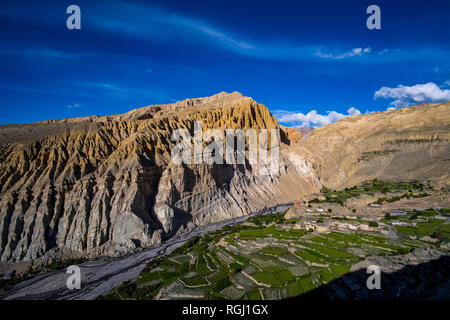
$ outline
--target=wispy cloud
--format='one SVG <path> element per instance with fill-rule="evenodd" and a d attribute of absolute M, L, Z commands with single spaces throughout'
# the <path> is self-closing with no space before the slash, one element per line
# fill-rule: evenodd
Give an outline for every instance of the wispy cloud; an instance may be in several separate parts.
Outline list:
<path fill-rule="evenodd" d="M 132 96 L 139 96 L 157 100 L 158 101 L 168 99 L 167 94 L 162 90 L 157 88 L 131 87 L 127 87 L 109 82 L 72 81 L 69 81 L 64 84 L 69 87 L 69 89 L 61 90 L 54 90 L 55 84 L 49 84 L 42 86 L 37 85 L 32 87 L 9 85 L 0 83 L 0 89 L 27 93 L 51 95 L 68 96 L 87 98 L 97 98 L 100 96 L 107 96 L 107 95 L 122 99 L 126 99 Z M 65 106 L 68 108 L 76 108 L 76 104 L 72 104 Z M 73 86 L 77 86 L 79 88 L 73 88 Z"/>
<path fill-rule="evenodd" d="M 152 39 L 166 40 L 176 38 L 193 38 L 201 36 L 206 36 L 214 41 L 231 49 L 242 50 L 256 50 L 257 48 L 252 45 L 213 26 L 204 21 L 169 11 L 155 5 L 135 4 L 121 2 L 109 5 L 108 8 L 102 7 L 98 7 L 99 13 L 91 23 L 97 27 L 102 29 L 111 30 L 120 33 L 142 38 L 152 37 Z M 129 23 L 131 18 L 134 23 Z"/>
<path fill-rule="evenodd" d="M 79 103 L 72 103 L 74 104 L 67 105 L 66 108 L 71 109 L 76 108 L 80 108 L 81 106 L 81 104 Z"/>
<path fill-rule="evenodd" d="M 387 87 L 383 87 L 374 93 L 374 99 L 380 98 L 391 99 L 396 99 L 389 104 L 396 108 L 400 108 L 406 106 L 424 103 L 433 103 L 444 102 L 450 100 L 450 89 L 442 89 L 433 82 L 431 82 L 424 84 L 418 84 L 411 86 L 400 85 L 395 88 Z"/>
<path fill-rule="evenodd" d="M 153 5 L 123 3 L 123 1 L 107 7 L 97 7 L 98 13 L 90 23 L 99 29 L 144 39 L 163 41 L 183 40 L 190 44 L 194 41 L 202 42 L 203 46 L 205 40 L 215 45 L 238 54 L 253 57 L 281 60 L 306 60 L 324 58 L 330 58 L 338 60 L 370 55 L 371 51 L 369 47 L 354 48 L 342 53 L 327 53 L 336 51 L 327 46 L 323 46 L 285 42 L 267 40 L 263 42 L 246 39 L 242 35 L 230 33 L 207 21 L 173 12 Z M 387 55 L 388 51 L 383 52 Z"/>
<path fill-rule="evenodd" d="M 59 90 L 54 90 L 54 85 L 50 88 L 28 87 L 22 86 L 8 85 L 0 84 L 0 89 L 22 92 L 27 93 L 39 94 L 52 95 L 67 96 L 67 95 L 83 97 L 89 98 L 90 97 L 96 97 L 94 96 L 90 96 L 85 94 L 81 94 L 78 92 L 71 92 Z"/>
<path fill-rule="evenodd" d="M 129 90 L 125 88 L 113 83 L 104 82 L 100 82 L 80 81 L 75 81 L 77 82 L 73 82 L 73 84 L 84 87 L 98 89 L 103 89 L 117 93 L 121 93 L 121 94 L 130 92 L 129 91 Z"/>
<path fill-rule="evenodd" d="M 85 88 L 92 95 L 97 95 L 101 92 L 101 95 L 108 95 L 122 99 L 127 99 L 138 96 L 158 101 L 166 101 L 169 99 L 166 91 L 162 89 L 157 87 L 153 87 L 131 86 L 112 82 L 96 81 L 70 81 L 69 84 L 77 86 L 81 88 Z"/>
<path fill-rule="evenodd" d="M 81 58 L 89 56 L 89 54 L 83 53 L 64 52 L 50 48 L 46 48 L 42 47 L 43 48 L 32 48 L 20 49 L 4 48 L 0 49 L 0 55 L 4 55 L 17 56 L 30 59 L 34 59 L 38 58 L 43 59 L 74 59 Z"/>
<path fill-rule="evenodd" d="M 51 48 L 32 48 L 30 49 L 25 49 L 22 53 L 24 56 L 29 57 L 43 57 L 48 58 L 67 59 L 71 59 L 82 58 L 90 55 L 85 53 L 80 53 L 66 52 L 55 50 Z"/>
<path fill-rule="evenodd" d="M 274 112 L 275 118 L 276 116 L 280 123 L 296 127 L 320 127 L 334 122 L 342 119 L 346 117 L 355 115 L 359 115 L 362 113 L 357 109 L 352 107 L 347 110 L 347 114 L 343 114 L 335 111 L 327 111 L 327 114 L 319 114 L 316 110 L 312 110 L 306 114 L 299 112 L 294 112 L 279 110 Z"/>
<path fill-rule="evenodd" d="M 187 45 L 212 46 L 221 48 L 244 56 L 275 60 L 300 61 L 315 60 L 360 62 L 380 63 L 396 61 L 437 60 L 441 61 L 450 54 L 447 49 L 431 48 L 418 48 L 401 50 L 397 48 L 383 49 L 370 48 L 363 45 L 345 47 L 341 44 L 331 45 L 325 45 L 297 42 L 296 40 L 262 39 L 250 38 L 239 31 L 231 31 L 208 20 L 191 16 L 170 10 L 159 5 L 136 2 L 115 1 L 106 3 L 94 2 L 89 9 L 90 14 L 85 16 L 83 21 L 89 28 L 134 38 L 145 41 L 154 41 L 170 43 L 184 41 Z M 56 58 L 76 58 L 85 55 L 78 53 L 65 53 L 54 50 L 30 49 L 26 54 L 38 56 L 44 56 Z M 22 9 L 12 8 L 6 8 L 9 10 L 16 9 L 12 12 L 7 11 L 7 16 L 14 14 L 24 19 L 30 19 L 42 23 L 42 15 L 30 15 L 23 17 Z M 1 11 L 0 16 L 6 13 Z"/>
<path fill-rule="evenodd" d="M 336 54 L 324 53 L 320 51 L 316 52 L 316 55 L 319 57 L 329 59 L 343 59 L 356 56 L 361 56 L 365 54 L 369 54 L 371 52 L 371 48 L 367 47 L 368 48 L 354 48 L 347 52 Z"/>

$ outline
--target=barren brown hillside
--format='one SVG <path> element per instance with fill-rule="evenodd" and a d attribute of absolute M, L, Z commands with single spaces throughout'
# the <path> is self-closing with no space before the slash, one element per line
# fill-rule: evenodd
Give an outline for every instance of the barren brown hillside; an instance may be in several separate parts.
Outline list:
<path fill-rule="evenodd" d="M 324 185 L 330 188 L 336 189 L 355 185 L 362 181 L 375 178 L 390 179 L 407 179 L 431 180 L 438 185 L 448 185 L 450 181 L 449 177 L 450 167 L 450 102 L 440 104 L 420 105 L 396 110 L 349 117 L 314 131 L 303 143 L 304 147 L 313 154 L 316 171 Z"/>
<path fill-rule="evenodd" d="M 78 254 L 92 256 L 115 253 L 139 246 L 148 246 L 185 229 L 246 214 L 275 204 L 288 202 L 319 189 L 320 185 L 306 160 L 302 157 L 281 156 L 280 175 L 262 176 L 254 173 L 259 169 L 251 165 L 176 165 L 170 161 L 170 152 L 174 144 L 169 136 L 176 128 L 186 128 L 192 131 L 194 120 L 202 121 L 204 129 L 209 128 L 278 128 L 277 121 L 264 106 L 236 92 L 229 94 L 223 92 L 211 97 L 185 100 L 174 104 L 139 108 L 122 115 L 53 120 L 33 124 L 0 126 L 0 227 L 2 234 L 0 241 L 1 262 L 35 259 L 49 252 L 65 255 Z"/>
<path fill-rule="evenodd" d="M 316 130 L 307 138 L 292 129 L 281 127 L 280 173 L 267 176 L 258 175 L 258 165 L 217 164 L 213 165 L 177 165 L 170 161 L 170 153 L 174 144 L 169 137 L 176 128 L 186 128 L 192 132 L 194 121 L 201 121 L 204 128 L 266 129 L 279 128 L 278 122 L 264 106 L 236 92 L 230 94 L 223 92 L 211 97 L 185 100 L 173 104 L 144 107 L 121 115 L 52 120 L 32 124 L 0 126 L 0 253 L 2 262 L 29 260 L 50 254 L 60 256 L 82 255 L 90 257 L 125 252 L 135 247 L 151 245 L 184 230 L 222 220 L 244 215 L 275 205 L 301 199 L 305 195 L 318 192 L 323 185 L 333 189 L 348 186 L 373 178 L 431 180 L 438 185 L 449 184 L 450 154 L 450 103 L 412 107 L 394 111 L 350 117 Z"/>

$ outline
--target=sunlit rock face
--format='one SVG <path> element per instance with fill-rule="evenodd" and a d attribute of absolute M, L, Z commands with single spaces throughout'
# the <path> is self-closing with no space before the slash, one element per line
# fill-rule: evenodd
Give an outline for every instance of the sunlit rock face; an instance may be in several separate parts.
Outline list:
<path fill-rule="evenodd" d="M 120 115 L 52 120 L 33 124 L 0 126 L 0 255 L 2 263 L 34 259 L 44 256 L 77 256 L 92 257 L 117 254 L 160 242 L 175 234 L 203 225 L 248 214 L 268 207 L 301 199 L 306 195 L 318 192 L 324 186 L 335 189 L 355 185 L 362 181 L 376 178 L 429 180 L 437 186 L 449 185 L 450 165 L 450 103 L 417 106 L 387 112 L 353 116 L 313 131 L 304 136 L 297 130 L 280 126 L 265 106 L 236 92 L 230 94 L 223 92 L 210 97 L 186 100 L 171 104 L 144 107 Z M 177 129 L 186 129 L 193 135 L 195 121 L 201 121 L 203 131 L 210 129 L 280 129 L 279 171 L 266 175 L 260 175 L 261 163 L 251 164 L 246 152 L 245 164 L 177 164 L 172 161 L 171 152 L 177 142 L 171 140 L 171 134 Z"/>
<path fill-rule="evenodd" d="M 270 175 L 259 175 L 260 164 L 252 164 L 246 159 L 245 164 L 176 164 L 171 161 L 171 151 L 176 142 L 170 140 L 173 130 L 184 128 L 193 131 L 195 121 L 200 121 L 204 129 L 279 129 L 278 123 L 266 107 L 236 92 L 230 94 L 223 92 L 207 98 L 190 99 L 167 105 L 148 106 L 120 115 L 53 120 L 33 124 L 0 126 L 0 249 L 1 263 L 35 259 L 50 254 L 86 256 L 112 255 L 157 243 L 177 233 L 194 227 L 248 214 L 278 204 L 296 200 L 309 193 L 318 191 L 321 185 L 308 158 L 309 151 L 302 148 L 298 142 L 290 141 L 287 133 L 282 128 L 279 171 Z"/>
<path fill-rule="evenodd" d="M 436 104 L 422 105 L 384 112 L 378 112 L 365 115 L 352 116 L 313 131 L 309 137 L 305 139 L 303 146 L 312 153 L 311 160 L 322 183 L 329 188 L 336 189 L 353 186 L 363 181 L 376 178 L 406 180 L 414 179 L 421 180 L 431 180 L 438 188 L 450 185 L 450 101 L 442 104 Z"/>

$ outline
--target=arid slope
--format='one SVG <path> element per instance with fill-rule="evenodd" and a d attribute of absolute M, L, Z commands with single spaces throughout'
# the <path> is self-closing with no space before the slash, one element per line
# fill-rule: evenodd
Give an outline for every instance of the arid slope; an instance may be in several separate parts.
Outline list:
<path fill-rule="evenodd" d="M 193 132 L 194 121 L 202 121 L 203 128 L 270 129 L 279 127 L 277 121 L 264 106 L 236 92 L 229 94 L 223 92 L 211 97 L 185 100 L 174 104 L 151 106 L 133 110 L 123 115 L 45 121 L 33 124 L 0 126 L 0 249 L 1 263 L 35 259 L 42 256 L 84 256 L 113 255 L 141 246 L 151 245 L 185 229 L 246 214 L 274 205 L 298 199 L 305 194 L 317 191 L 321 187 L 309 163 L 300 155 L 289 156 L 289 149 L 281 154 L 279 175 L 265 176 L 258 175 L 258 165 L 176 165 L 170 161 L 170 153 L 174 144 L 169 137 L 176 128 L 185 128 Z M 284 135 L 283 142 L 290 143 Z"/>
<path fill-rule="evenodd" d="M 281 128 L 280 172 L 267 176 L 258 174 L 260 165 L 213 164 L 179 165 L 172 162 L 170 156 L 174 143 L 170 138 L 173 131 L 179 128 L 188 129 L 192 134 L 195 121 L 201 121 L 204 129 L 265 129 L 280 128 L 277 121 L 264 106 L 236 92 L 230 94 L 223 92 L 210 97 L 184 100 L 173 104 L 149 106 L 118 115 L 45 121 L 33 124 L 0 126 L 0 256 L 3 263 L 51 257 L 115 255 L 137 247 L 154 244 L 184 230 L 243 215 L 275 205 L 301 199 L 306 195 L 317 192 L 324 186 L 335 189 L 355 185 L 362 181 L 375 178 L 431 180 L 439 186 L 449 184 L 450 158 L 450 103 L 417 106 L 398 110 L 350 117 L 316 130 L 306 138 L 293 128 Z"/>
<path fill-rule="evenodd" d="M 408 179 L 430 180 L 438 186 L 450 185 L 450 102 L 440 104 L 422 105 L 396 110 L 349 117 L 332 124 L 323 127 L 312 132 L 311 136 L 301 141 L 301 145 L 310 152 L 313 157 L 314 166 L 322 184 L 330 188 L 336 189 L 353 186 L 363 181 L 376 178 L 387 179 Z"/>

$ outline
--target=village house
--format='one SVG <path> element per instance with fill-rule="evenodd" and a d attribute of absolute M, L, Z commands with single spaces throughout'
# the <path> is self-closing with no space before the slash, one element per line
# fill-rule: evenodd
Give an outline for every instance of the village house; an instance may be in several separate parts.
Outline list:
<path fill-rule="evenodd" d="M 392 225 L 405 226 L 410 226 L 411 224 L 404 222 L 396 220 L 391 222 Z"/>
<path fill-rule="evenodd" d="M 377 228 L 373 227 L 372 227 L 367 224 L 360 224 L 359 228 L 364 231 L 373 231 Z"/>
<path fill-rule="evenodd" d="M 323 223 L 319 223 L 312 221 L 301 221 L 294 226 L 294 229 L 304 229 L 309 230 L 311 229 L 315 231 L 322 232 L 326 232 L 329 230 L 328 229 L 327 225 Z"/>
<path fill-rule="evenodd" d="M 349 230 L 356 231 L 359 229 L 360 224 L 355 222 L 349 222 L 348 225 Z"/>
<path fill-rule="evenodd" d="M 368 231 L 372 231 L 376 229 L 376 228 L 371 227 L 367 224 L 361 224 L 357 222 L 349 221 L 334 221 L 330 223 L 330 227 L 331 227 L 339 231 L 356 231 L 360 229 L 363 230 Z"/>
<path fill-rule="evenodd" d="M 324 224 L 316 224 L 316 226 L 315 230 L 322 233 L 325 232 L 329 231 L 328 230 L 328 226 Z"/>
<path fill-rule="evenodd" d="M 340 221 L 334 221 L 332 222 L 331 222 L 330 226 L 340 231 L 344 231 L 349 230 L 349 226 L 348 222 Z"/>

